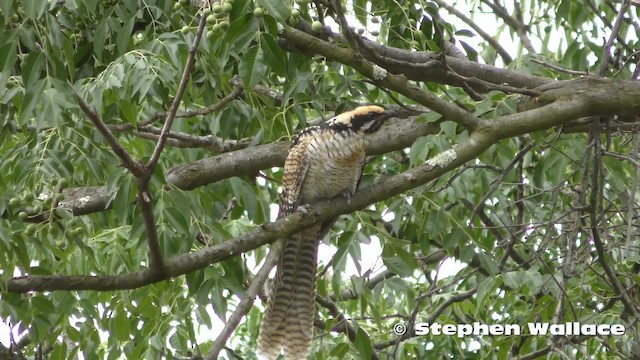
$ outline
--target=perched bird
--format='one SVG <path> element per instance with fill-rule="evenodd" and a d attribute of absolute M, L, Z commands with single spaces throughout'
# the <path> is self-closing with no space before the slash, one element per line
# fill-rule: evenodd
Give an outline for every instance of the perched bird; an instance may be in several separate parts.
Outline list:
<path fill-rule="evenodd" d="M 297 135 L 292 142 L 284 167 L 283 182 L 278 219 L 294 212 L 297 207 L 342 195 L 348 198 L 354 194 L 360 180 L 365 162 L 365 147 L 368 135 L 378 131 L 385 120 L 394 116 L 395 112 L 376 106 L 362 106 L 333 117 L 321 125 L 308 127 Z M 258 353 L 261 359 L 276 359 L 284 348 L 285 359 L 298 360 L 307 358 L 311 349 L 315 311 L 315 289 L 318 245 L 336 219 L 315 225 L 288 238 L 278 263 L 276 277 L 269 292 L 269 297 L 258 340 Z"/>

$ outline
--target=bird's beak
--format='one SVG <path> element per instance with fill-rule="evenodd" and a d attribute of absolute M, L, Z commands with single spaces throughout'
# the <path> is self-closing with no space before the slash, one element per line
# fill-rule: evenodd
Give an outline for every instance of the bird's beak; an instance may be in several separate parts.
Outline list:
<path fill-rule="evenodd" d="M 396 110 L 392 109 L 388 110 L 385 110 L 382 116 L 382 117 L 384 120 L 392 118 L 398 116 L 398 112 Z"/>

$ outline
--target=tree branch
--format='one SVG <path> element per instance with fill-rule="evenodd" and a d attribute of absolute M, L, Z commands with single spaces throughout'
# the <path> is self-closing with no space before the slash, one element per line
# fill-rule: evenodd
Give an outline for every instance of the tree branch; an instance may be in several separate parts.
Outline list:
<path fill-rule="evenodd" d="M 251 143 L 251 139 L 247 138 L 238 140 L 227 140 L 213 135 L 201 136 L 187 134 L 185 133 L 171 131 L 167 134 L 168 138 L 167 141 L 172 140 L 180 147 L 186 147 L 193 148 L 197 147 L 204 148 L 208 148 L 220 153 L 223 153 L 245 148 Z M 162 129 L 151 126 L 139 126 L 137 131 L 133 132 L 138 136 L 154 140 L 160 139 Z"/>
<path fill-rule="evenodd" d="M 176 112 L 174 118 L 189 118 L 189 117 L 205 115 L 221 110 L 229 103 L 243 94 L 243 88 L 239 86 L 235 86 L 233 91 L 215 103 L 202 108 Z M 137 128 L 147 126 L 161 118 L 167 118 L 170 113 L 163 111 L 158 111 L 145 120 L 137 124 Z M 108 125 L 109 128 L 114 131 L 124 131 L 136 128 L 133 124 L 125 123 L 126 124 L 112 125 Z M 233 82 L 234 78 L 230 81 L 235 85 Z"/>
<path fill-rule="evenodd" d="M 183 75 L 175 97 L 167 114 L 159 139 L 147 165 L 145 170 L 147 178 L 150 178 L 154 171 L 168 137 L 168 135 L 176 115 L 179 106 L 186 89 L 189 79 L 191 70 L 195 62 L 195 55 L 203 33 L 206 23 L 206 17 L 201 15 L 198 28 L 184 68 Z"/>
<path fill-rule="evenodd" d="M 473 128 L 481 121 L 471 113 L 449 103 L 411 83 L 405 77 L 391 74 L 384 69 L 362 58 L 354 50 L 338 47 L 291 27 L 286 27 L 279 35 L 298 49 L 307 52 L 314 52 L 324 56 L 328 59 L 350 66 L 363 75 L 369 78 L 379 85 L 399 93 L 434 111 L 438 112 L 450 120 L 458 122 L 468 128 Z"/>
<path fill-rule="evenodd" d="M 427 318 L 424 322 L 431 324 L 436 320 L 438 316 L 454 303 L 463 301 L 473 296 L 477 292 L 477 288 L 470 289 L 471 290 L 457 294 L 448 298 L 433 311 Z M 415 336 L 416 336 L 413 328 L 408 328 L 406 332 L 402 335 L 395 339 L 388 340 L 373 344 L 375 349 L 380 350 L 395 345 L 401 341 L 407 340 Z"/>
<path fill-rule="evenodd" d="M 515 31 L 520 38 L 525 49 L 531 54 L 537 54 L 528 36 L 527 31 L 527 26 L 519 19 L 510 15 L 506 8 L 505 8 L 496 1 L 490 2 L 487 0 L 480 0 L 487 5 L 493 10 L 495 15 L 496 15 L 503 19 L 507 25 Z"/>
<path fill-rule="evenodd" d="M 497 40 L 483 30 L 483 28 L 478 25 L 468 17 L 454 7 L 448 4 L 443 0 L 432 0 L 439 6 L 446 9 L 449 12 L 460 19 L 467 24 L 473 29 L 494 48 L 504 61 L 505 65 L 509 65 L 513 60 L 509 54 L 500 44 Z"/>
<path fill-rule="evenodd" d="M 271 270 L 276 264 L 279 258 L 284 245 L 284 239 L 282 238 L 274 242 L 271 247 L 263 265 L 253 279 L 249 287 L 235 310 L 214 342 L 212 347 L 205 357 L 205 360 L 213 360 L 218 359 L 219 353 L 224 347 L 228 339 L 239 324 L 241 320 L 248 312 L 251 308 L 256 297 L 259 291 L 268 277 Z"/>
<path fill-rule="evenodd" d="M 90 106 L 78 93 L 74 91 L 75 96 L 78 101 L 80 107 L 97 129 L 102 135 L 110 146 L 113 151 L 121 160 L 124 167 L 132 173 L 135 177 L 142 175 L 144 171 L 143 165 L 138 161 L 133 159 L 129 153 L 125 150 L 99 116 Z"/>
<path fill-rule="evenodd" d="M 599 71 L 599 76 L 604 76 L 607 71 L 611 57 L 611 48 L 614 42 L 618 37 L 623 19 L 625 14 L 629 7 L 629 0 L 623 0 L 619 11 L 611 31 L 611 34 L 604 47 Z"/>
<path fill-rule="evenodd" d="M 366 59 L 373 62 L 394 74 L 401 74 L 410 80 L 426 82 L 433 82 L 457 86 L 461 86 L 460 79 L 451 76 L 443 67 L 437 65 L 440 53 L 429 51 L 413 51 L 385 46 L 373 41 L 362 39 L 369 51 L 361 52 Z M 446 63 L 456 73 L 465 77 L 474 77 L 495 84 L 504 84 L 514 87 L 531 89 L 555 81 L 551 79 L 522 73 L 455 57 L 447 56 Z M 296 43 L 281 37 L 280 45 L 287 51 L 298 51 L 308 55 L 318 54 L 312 47 L 298 48 Z M 324 34 L 329 38 L 342 44 L 347 43 L 343 36 L 324 29 Z M 313 34 L 310 24 L 301 19 L 295 28 L 308 34 Z M 482 88 L 479 84 L 469 84 L 475 91 L 486 92 L 491 90 Z"/>
<path fill-rule="evenodd" d="M 260 170 L 283 165 L 289 146 L 289 142 L 282 141 L 248 148 L 203 159 L 190 163 L 178 165 L 168 170 L 165 176 L 166 182 L 183 190 L 188 190 L 234 176 L 253 175 Z M 384 124 L 382 129 L 372 136 L 367 146 L 366 151 L 368 155 L 377 155 L 409 147 L 419 137 L 440 132 L 440 124 L 423 122 L 413 119 L 400 120 L 396 119 L 391 119 Z"/>
<path fill-rule="evenodd" d="M 341 197 L 319 203 L 307 211 L 298 211 L 288 217 L 260 226 L 246 234 L 221 244 L 190 253 L 175 256 L 165 262 L 166 273 L 159 277 L 155 275 L 151 269 L 145 269 L 129 274 L 109 276 L 42 276 L 38 275 L 18 277 L 7 281 L 5 290 L 13 292 L 68 290 L 89 290 L 106 291 L 137 288 L 168 278 L 180 276 L 203 268 L 212 264 L 261 246 L 281 237 L 287 237 L 313 224 L 344 214 L 363 209 L 372 204 L 416 187 L 434 179 L 476 157 L 491 145 L 491 136 L 483 131 L 473 134 L 459 146 L 454 155 L 450 152 L 439 156 L 418 167 L 391 177 L 382 182 L 360 190 L 349 201 Z"/>
<path fill-rule="evenodd" d="M 354 328 L 340 311 L 337 306 L 332 300 L 324 298 L 320 295 L 316 295 L 316 302 L 328 310 L 329 314 L 336 320 L 337 324 L 334 328 L 334 330 L 345 334 L 351 342 L 355 342 L 357 332 L 356 328 Z M 380 357 L 374 352 L 372 352 L 371 357 L 372 360 L 376 360 Z"/>

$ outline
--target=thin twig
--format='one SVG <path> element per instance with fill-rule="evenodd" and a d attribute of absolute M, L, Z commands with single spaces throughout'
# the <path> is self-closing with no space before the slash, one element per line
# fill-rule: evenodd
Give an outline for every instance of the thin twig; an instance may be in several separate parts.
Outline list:
<path fill-rule="evenodd" d="M 150 268 L 153 270 L 152 276 L 156 278 L 162 278 L 166 276 L 166 271 L 163 257 L 156 226 L 153 210 L 153 201 L 149 187 L 149 179 L 145 177 L 137 177 L 138 193 L 136 197 L 139 208 L 140 206 L 141 214 L 145 227 L 147 240 L 149 251 Z"/>
<path fill-rule="evenodd" d="M 477 287 L 475 287 L 470 290 L 465 292 L 459 293 L 450 297 L 436 308 L 427 318 L 425 322 L 430 324 L 434 322 L 441 313 L 445 311 L 448 307 L 457 302 L 461 302 L 473 296 L 477 291 Z M 392 339 L 373 344 L 373 347 L 378 350 L 393 346 L 399 341 L 407 340 L 415 335 L 413 329 L 408 328 L 404 335 L 401 336 L 397 339 Z"/>
<path fill-rule="evenodd" d="M 629 189 L 627 216 L 627 235 L 625 256 L 629 258 L 630 254 L 633 234 L 635 233 L 633 225 L 635 216 L 636 192 L 637 191 L 640 172 L 640 166 L 637 160 L 630 158 L 634 163 L 634 174 L 631 189 Z M 632 155 L 630 156 L 638 157 L 640 152 L 640 140 L 638 134 L 634 133 L 632 136 Z"/>
<path fill-rule="evenodd" d="M 385 270 L 377 275 L 366 280 L 364 286 L 367 288 L 372 289 L 380 283 L 392 277 L 397 275 L 389 270 Z M 358 294 L 355 290 L 350 289 L 346 289 L 337 296 L 335 294 L 331 294 L 328 298 L 332 301 L 338 301 L 351 300 L 357 298 Z"/>
<path fill-rule="evenodd" d="M 187 147 L 194 148 L 198 147 L 211 149 L 217 152 L 222 153 L 246 148 L 251 142 L 252 138 L 246 138 L 238 140 L 227 140 L 213 135 L 201 136 L 193 135 L 185 133 L 170 131 L 168 134 L 168 139 L 176 140 L 172 143 L 180 147 Z M 138 136 L 151 139 L 158 140 L 162 134 L 162 129 L 151 126 L 139 126 L 137 131 L 133 132 Z"/>
<path fill-rule="evenodd" d="M 541 60 L 542 59 L 530 58 L 531 62 L 541 65 L 556 71 L 572 75 L 583 76 L 585 76 L 589 74 L 588 72 L 584 71 L 578 71 L 570 69 L 567 69 L 557 65 Z"/>
<path fill-rule="evenodd" d="M 586 5 L 592 10 L 594 14 L 596 14 L 606 27 L 611 28 L 612 30 L 613 26 L 607 17 L 602 15 L 601 11 L 598 10 L 594 3 L 590 0 L 586 0 Z M 629 45 L 625 43 L 625 39 L 621 38 L 618 33 L 617 39 L 619 44 L 621 44 L 629 53 L 633 53 L 634 51 Z M 616 11 L 615 7 L 607 1 L 607 5 L 609 6 L 611 10 Z M 634 26 L 637 25 L 634 21 Z M 621 1 L 627 1 L 623 0 Z"/>
<path fill-rule="evenodd" d="M 338 308 L 336 304 L 332 301 L 319 295 L 316 295 L 316 302 L 321 306 L 328 310 L 329 314 L 337 321 L 337 325 L 333 327 L 333 330 L 338 332 L 343 333 L 348 337 L 351 342 L 355 342 L 356 340 L 357 329 L 353 327 Z M 371 359 L 379 359 L 378 355 L 374 352 L 372 352 Z"/>
<path fill-rule="evenodd" d="M 242 87 L 235 86 L 233 91 L 215 103 L 202 108 L 176 112 L 175 118 L 186 118 L 205 115 L 218 111 L 224 108 L 227 104 L 241 96 L 244 92 Z M 142 127 L 149 125 L 161 118 L 166 118 L 169 114 L 169 112 L 163 111 L 158 111 L 143 121 L 135 125 L 129 123 L 116 125 L 107 125 L 113 131 L 124 131 Z"/>
<path fill-rule="evenodd" d="M 600 126 L 600 117 L 594 117 L 592 134 L 593 152 L 593 168 L 591 176 L 591 190 L 589 206 L 592 238 L 598 255 L 598 260 L 603 268 L 616 294 L 620 296 L 626 310 L 633 315 L 636 319 L 640 319 L 640 314 L 626 291 L 609 265 L 603 243 L 600 234 L 598 216 L 598 200 L 603 198 L 603 187 L 599 184 L 602 160 L 601 161 Z"/>
<path fill-rule="evenodd" d="M 635 168 L 640 167 L 640 162 L 633 158 L 627 155 L 622 154 L 605 150 L 604 151 L 603 149 L 602 154 L 608 156 L 622 160 L 628 161 L 632 163 Z M 634 144 L 636 140 L 636 135 L 634 132 L 632 135 L 634 138 Z"/>
<path fill-rule="evenodd" d="M 345 39 L 351 48 L 359 52 L 359 45 L 362 41 L 353 31 L 348 24 L 341 4 L 341 0 L 332 0 L 331 6 L 342 29 L 342 33 Z"/>
<path fill-rule="evenodd" d="M 514 93 L 526 95 L 534 97 L 541 96 L 542 92 L 530 89 L 514 87 L 506 85 L 490 83 L 490 82 L 474 77 L 466 77 L 456 73 L 454 70 L 447 66 L 447 74 L 451 76 L 460 80 L 463 84 L 467 83 L 471 83 L 482 87 L 489 90 L 496 90 L 501 91 L 505 93 Z"/>
<path fill-rule="evenodd" d="M 501 174 L 494 180 L 489 190 L 484 195 L 473 210 L 470 217 L 470 221 L 472 222 L 478 212 L 484 207 L 485 203 L 490 196 L 495 192 L 506 176 L 524 156 L 536 145 L 535 141 L 528 144 L 519 152 L 511 163 L 505 167 Z"/>

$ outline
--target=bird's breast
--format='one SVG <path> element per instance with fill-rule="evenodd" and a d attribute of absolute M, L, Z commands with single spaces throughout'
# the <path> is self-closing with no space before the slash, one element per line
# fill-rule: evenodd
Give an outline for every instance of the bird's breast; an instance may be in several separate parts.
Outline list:
<path fill-rule="evenodd" d="M 300 203 L 311 203 L 332 198 L 348 191 L 352 191 L 360 176 L 365 155 L 365 138 L 353 134 L 346 138 L 339 134 L 328 135 L 324 134 L 315 138 L 309 144 L 309 158 L 310 164 L 301 189 Z"/>

